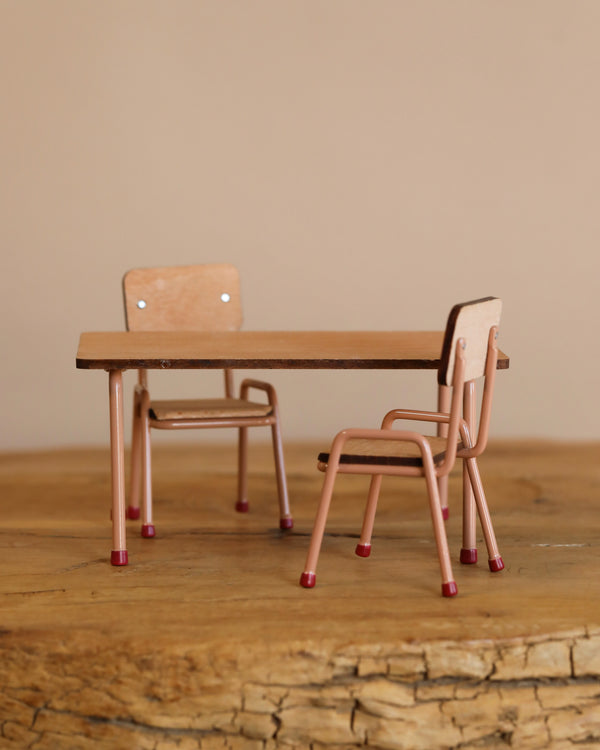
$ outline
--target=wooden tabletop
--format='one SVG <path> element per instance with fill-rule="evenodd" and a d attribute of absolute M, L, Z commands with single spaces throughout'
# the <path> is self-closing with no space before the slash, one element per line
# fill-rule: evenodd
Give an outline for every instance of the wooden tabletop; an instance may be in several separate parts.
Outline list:
<path fill-rule="evenodd" d="M 191 369 L 195 368 L 210 369 L 232 368 L 261 369 L 435 369 L 439 366 L 443 332 L 437 331 L 299 331 L 145 332 L 87 332 L 81 334 L 76 363 L 79 369 Z M 498 363 L 498 369 L 508 368 L 508 357 L 500 352 Z"/>

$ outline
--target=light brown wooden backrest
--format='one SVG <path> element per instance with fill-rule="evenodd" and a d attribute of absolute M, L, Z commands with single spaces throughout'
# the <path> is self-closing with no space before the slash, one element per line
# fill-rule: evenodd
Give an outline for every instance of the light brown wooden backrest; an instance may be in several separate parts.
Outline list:
<path fill-rule="evenodd" d="M 464 353 L 466 362 L 464 377 L 465 382 L 484 376 L 488 349 L 489 332 L 491 328 L 499 326 L 502 308 L 502 302 L 499 298 L 488 297 L 455 305 L 449 315 L 443 343 L 440 367 L 438 373 L 438 381 L 440 385 L 452 385 L 456 348 L 456 343 L 460 337 L 466 341 L 466 347 Z"/>
<path fill-rule="evenodd" d="M 126 327 L 131 331 L 172 331 L 176 330 L 199 331 L 218 331 L 237 330 L 241 327 L 242 321 L 239 274 L 236 268 L 229 264 L 206 264 L 202 265 L 134 269 L 127 272 L 123 279 Z"/>

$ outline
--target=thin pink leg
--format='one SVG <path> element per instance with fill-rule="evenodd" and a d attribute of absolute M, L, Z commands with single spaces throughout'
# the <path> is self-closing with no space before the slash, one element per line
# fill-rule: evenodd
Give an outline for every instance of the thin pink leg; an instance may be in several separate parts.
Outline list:
<path fill-rule="evenodd" d="M 428 492 L 432 521 L 442 577 L 442 595 L 446 597 L 455 596 L 458 592 L 457 586 L 454 580 L 448 546 L 444 521 L 440 503 L 437 480 L 432 458 L 424 455 L 423 460 L 425 478 Z"/>
<path fill-rule="evenodd" d="M 111 461 L 112 509 L 112 537 L 113 547 L 111 553 L 111 564 L 120 566 L 128 564 L 128 556 L 126 546 L 125 513 L 125 480 L 124 457 L 124 427 L 122 370 L 110 370 L 109 375 L 109 401 L 110 423 Z"/>
<path fill-rule="evenodd" d="M 448 520 L 449 516 L 448 493 L 448 482 L 449 478 L 447 474 L 437 478 L 438 485 L 438 489 L 440 497 L 440 501 L 442 510 L 442 515 L 444 520 Z"/>
<path fill-rule="evenodd" d="M 127 518 L 134 520 L 139 519 L 140 515 L 139 498 L 141 479 L 142 458 L 141 453 L 140 400 L 140 394 L 136 389 L 134 396 L 131 453 L 131 465 L 130 484 L 129 505 L 127 509 Z"/>
<path fill-rule="evenodd" d="M 481 524 L 488 552 L 488 561 L 489 567 L 492 572 L 498 572 L 504 568 L 504 564 L 499 552 L 487 503 L 477 463 L 475 458 L 470 458 L 465 461 L 468 469 L 474 493 Z"/>
<path fill-rule="evenodd" d="M 332 468 L 331 463 L 326 470 L 319 506 L 315 520 L 309 548 L 306 560 L 305 567 L 300 579 L 300 584 L 306 588 L 311 588 L 315 586 L 316 580 L 316 569 L 332 495 L 337 471 L 337 465 Z"/>
<path fill-rule="evenodd" d="M 473 564 L 477 562 L 476 532 L 476 516 L 474 496 L 467 467 L 463 461 L 463 544 L 460 554 L 460 562 L 464 564 Z M 474 381 L 467 381 L 464 386 L 463 414 L 470 433 L 473 436 L 476 424 L 476 409 L 475 386 Z"/>
<path fill-rule="evenodd" d="M 355 553 L 361 557 L 368 557 L 371 552 L 371 540 L 377 506 L 382 480 L 382 474 L 373 474 L 371 480 L 359 542 L 356 547 Z"/>
<path fill-rule="evenodd" d="M 149 417 L 150 400 L 148 391 L 142 391 L 140 411 L 142 454 L 143 488 L 143 502 L 141 535 L 145 538 L 153 538 L 156 533 L 153 518 L 152 476 L 151 459 L 151 441 Z"/>
<path fill-rule="evenodd" d="M 239 427 L 238 450 L 238 497 L 235 508 L 239 512 L 247 512 L 249 508 L 247 497 L 247 478 L 248 456 L 248 428 Z"/>
<path fill-rule="evenodd" d="M 448 474 L 438 477 L 438 486 L 443 517 L 446 521 L 449 517 L 448 494 Z M 438 412 L 448 414 L 450 410 L 450 403 L 451 391 L 450 386 L 438 385 Z M 438 437 L 447 437 L 448 433 L 448 423 L 438 423 L 437 430 Z"/>
<path fill-rule="evenodd" d="M 278 489 L 280 524 L 281 530 L 287 530 L 293 528 L 293 519 L 290 511 L 288 494 L 281 435 L 278 421 L 271 426 L 272 435 L 272 439 L 276 471 L 276 476 Z"/>

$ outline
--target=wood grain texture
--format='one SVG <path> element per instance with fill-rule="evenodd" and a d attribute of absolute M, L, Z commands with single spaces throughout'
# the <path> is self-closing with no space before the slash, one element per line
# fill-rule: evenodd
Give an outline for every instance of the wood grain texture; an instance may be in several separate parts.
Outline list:
<path fill-rule="evenodd" d="M 201 265 L 131 269 L 123 278 L 123 286 L 126 326 L 129 331 L 216 330 L 238 330 L 242 323 L 242 312 L 239 273 L 232 264 L 205 264 Z"/>
<path fill-rule="evenodd" d="M 217 398 L 215 399 L 187 399 L 153 400 L 151 406 L 151 418 L 158 420 L 199 419 L 217 418 L 232 419 L 250 417 L 263 417 L 271 414 L 273 409 L 270 405 L 232 398 Z"/>
<path fill-rule="evenodd" d="M 452 385 L 457 342 L 461 337 L 467 346 L 466 357 L 467 363 L 464 378 L 466 382 L 483 376 L 487 357 L 489 332 L 491 328 L 499 326 L 502 308 L 502 300 L 492 297 L 487 297 L 481 299 L 456 305 L 451 310 L 448 319 L 444 337 L 438 381 L 440 385 Z"/>
<path fill-rule="evenodd" d="M 353 556 L 369 479 L 338 477 L 315 590 L 298 586 L 322 479 L 315 466 L 318 445 L 288 446 L 286 456 L 295 529 L 280 533 L 274 509 L 276 493 L 269 446 L 252 446 L 249 514 L 235 514 L 236 455 L 234 446 L 156 446 L 154 468 L 158 522 L 156 539 L 141 539 L 130 521 L 130 566 L 115 569 L 108 562 L 110 476 L 108 450 L 66 450 L 0 455 L 0 548 L 0 748 L 208 750 L 219 747 L 243 750 L 374 748 L 538 748 L 597 747 L 600 742 L 600 602 L 597 572 L 600 566 L 600 444 L 491 443 L 480 463 L 506 570 L 492 575 L 483 560 L 476 566 L 454 566 L 460 593 L 453 601 L 439 596 L 435 553 L 424 491 L 420 480 L 384 481 L 370 559 Z M 448 535 L 454 558 L 460 549 L 460 473 L 451 475 Z"/>
<path fill-rule="evenodd" d="M 138 368 L 159 369 L 220 368 L 255 369 L 271 368 L 280 369 L 438 369 L 443 336 L 443 332 L 343 331 L 238 331 L 212 333 L 175 331 L 171 332 L 138 331 L 134 332 L 87 332 L 81 334 L 76 360 L 77 367 L 83 369 L 133 369 Z M 508 368 L 509 358 L 501 353 L 498 363 L 498 369 Z"/>

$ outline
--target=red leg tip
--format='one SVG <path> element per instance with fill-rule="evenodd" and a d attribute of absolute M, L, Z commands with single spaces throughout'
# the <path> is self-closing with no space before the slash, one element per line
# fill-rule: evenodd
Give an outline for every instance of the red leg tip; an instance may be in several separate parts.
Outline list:
<path fill-rule="evenodd" d="M 494 572 L 498 572 L 504 569 L 504 565 L 503 561 L 501 557 L 496 557 L 498 558 L 490 559 L 488 563 L 490 571 Z"/>
<path fill-rule="evenodd" d="M 285 517 L 280 519 L 280 529 L 284 530 L 288 530 L 293 528 L 293 518 L 289 517 Z"/>
<path fill-rule="evenodd" d="M 301 576 L 300 581 L 301 586 L 307 588 L 311 588 L 315 586 L 316 580 L 316 574 L 311 572 L 303 572 Z"/>
<path fill-rule="evenodd" d="M 358 543 L 355 549 L 355 555 L 365 558 L 370 556 L 371 550 L 371 544 L 362 544 Z"/>
<path fill-rule="evenodd" d="M 138 520 L 140 517 L 140 508 L 138 507 L 129 506 L 127 509 L 126 517 L 131 520 Z"/>
<path fill-rule="evenodd" d="M 444 521 L 447 521 L 449 517 L 449 509 L 446 505 L 446 507 L 442 507 L 442 516 Z"/>
<path fill-rule="evenodd" d="M 249 509 L 249 505 L 247 501 L 238 501 L 235 506 L 236 511 L 242 513 L 246 513 Z"/>
<path fill-rule="evenodd" d="M 141 528 L 141 536 L 144 538 L 151 538 L 155 537 L 155 526 L 152 524 L 143 524 Z"/>
<path fill-rule="evenodd" d="M 442 595 L 445 597 L 452 597 L 458 594 L 457 584 L 453 581 L 442 584 Z"/>
<path fill-rule="evenodd" d="M 111 564 L 115 566 L 124 566 L 128 564 L 128 554 L 127 550 L 111 550 Z"/>
<path fill-rule="evenodd" d="M 478 556 L 477 553 L 477 549 L 470 549 L 462 548 L 460 552 L 460 562 L 463 564 L 473 564 L 477 563 Z"/>

